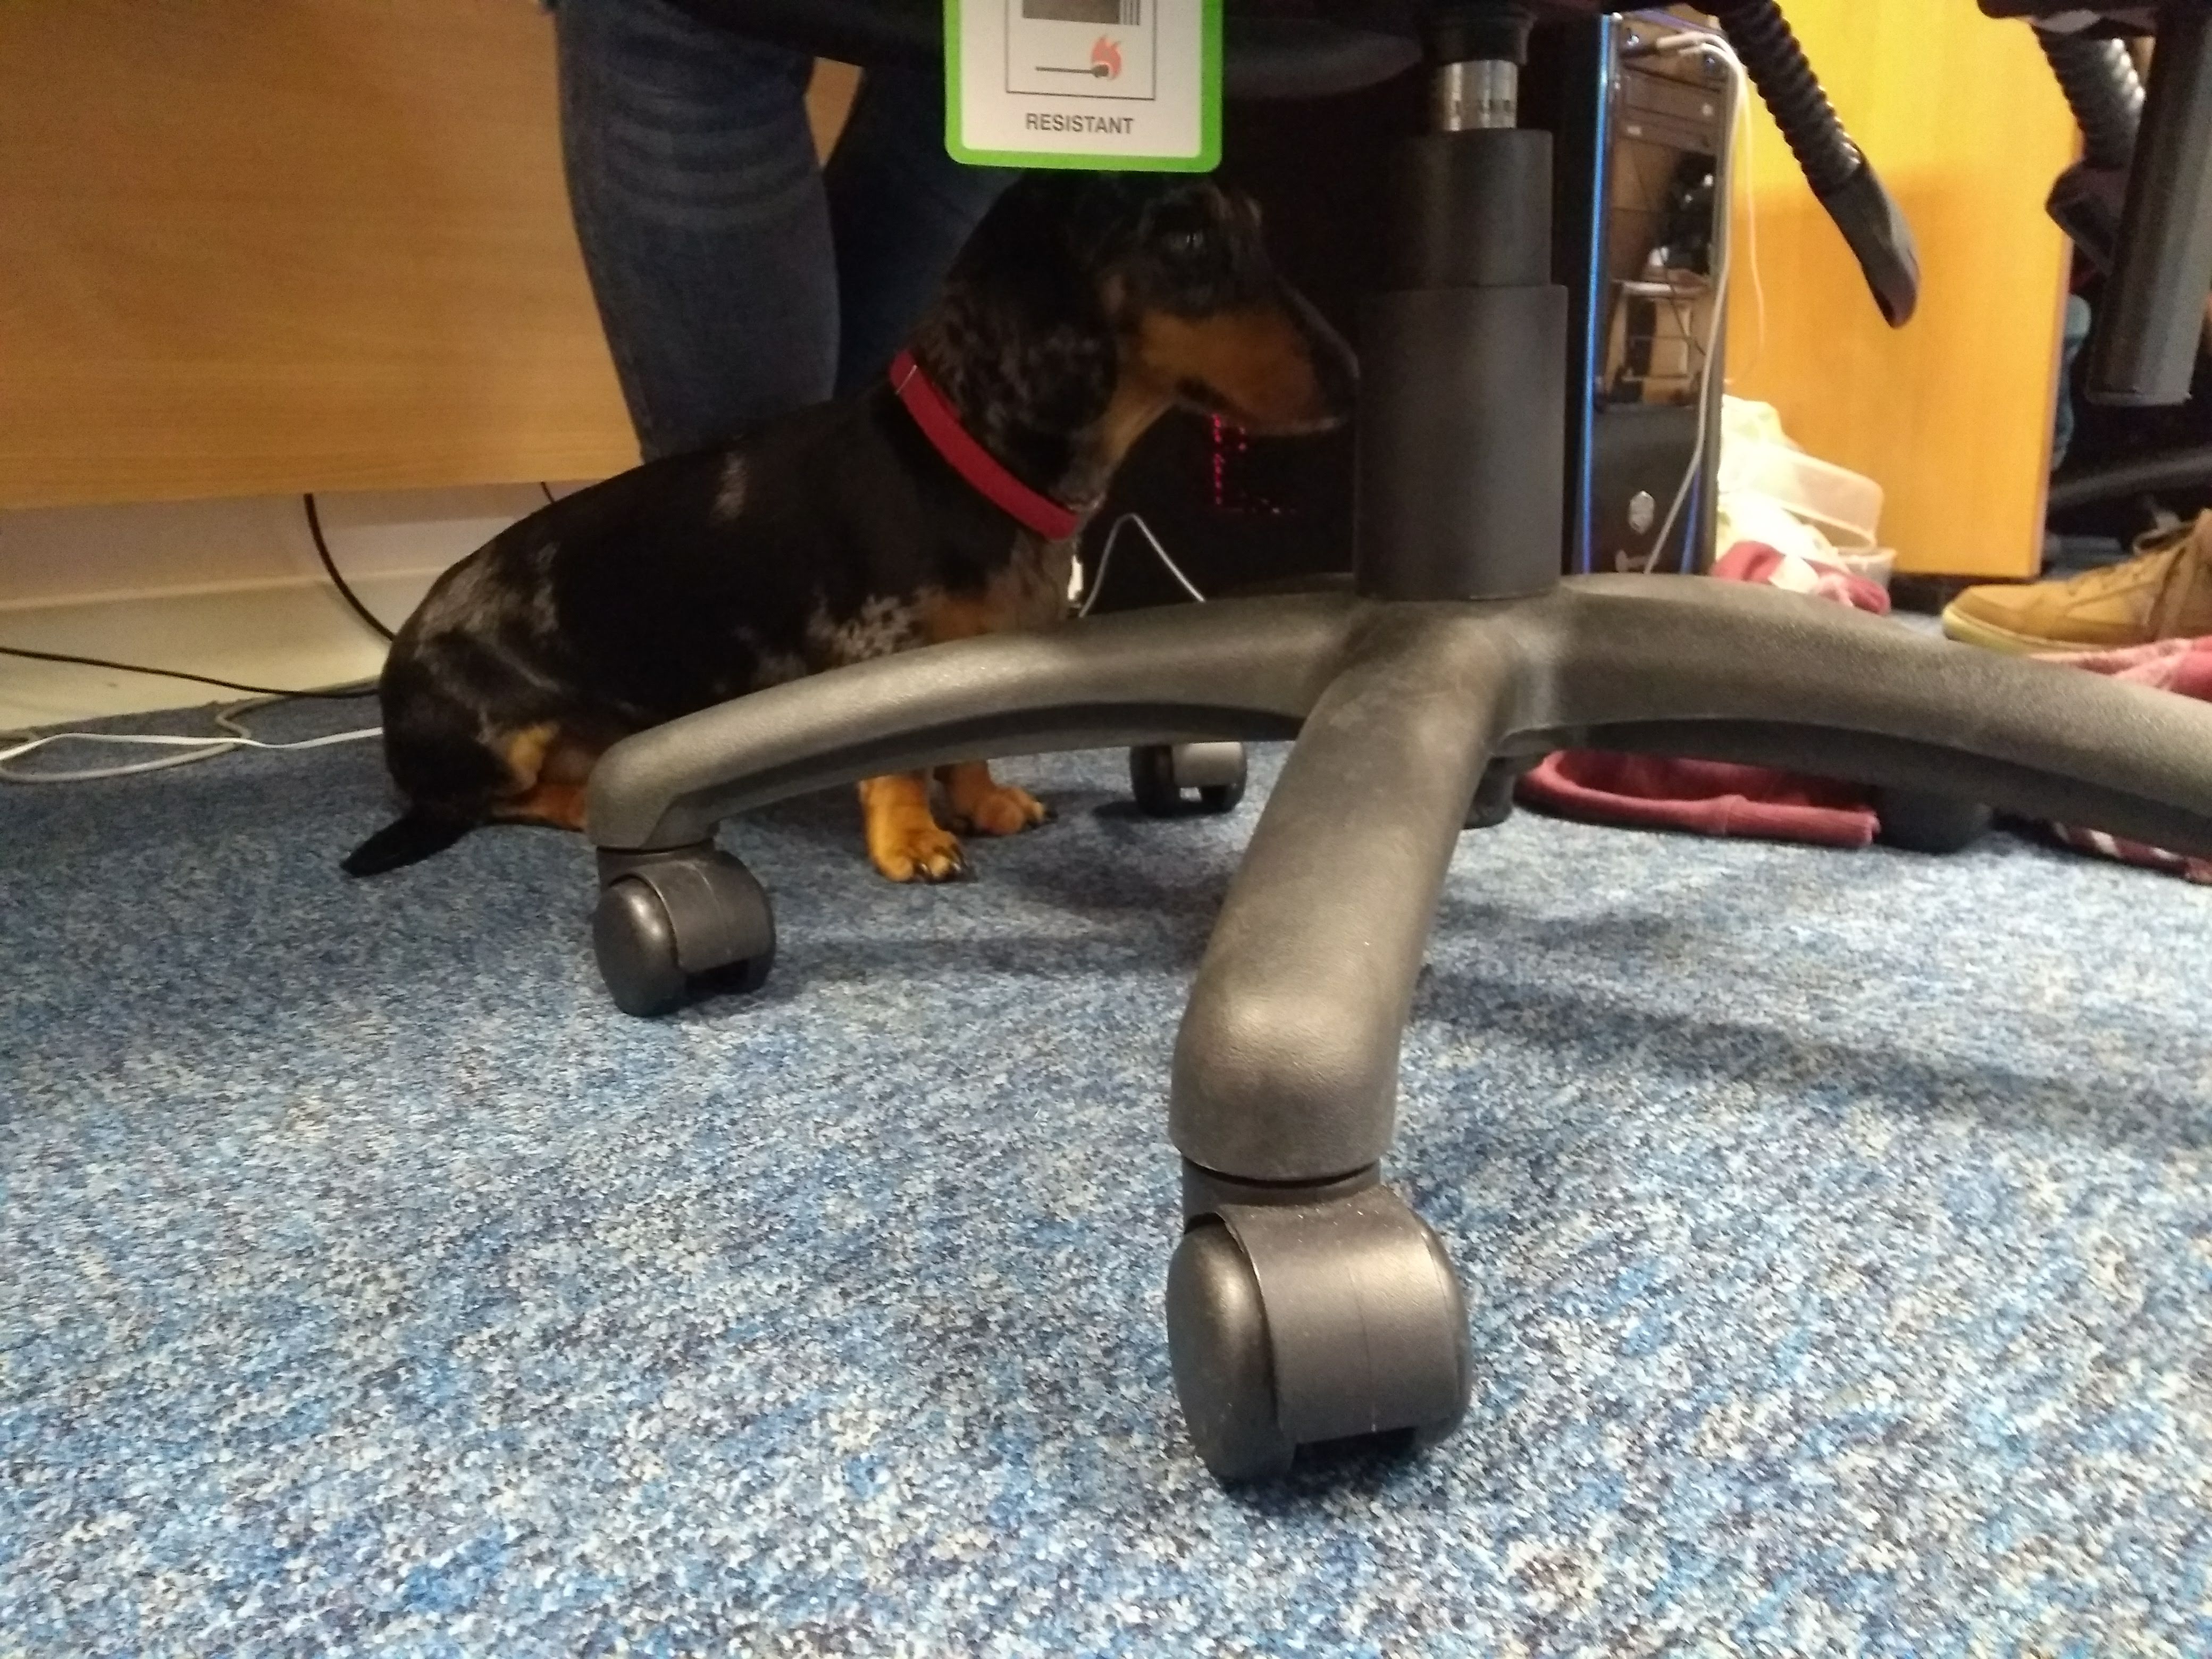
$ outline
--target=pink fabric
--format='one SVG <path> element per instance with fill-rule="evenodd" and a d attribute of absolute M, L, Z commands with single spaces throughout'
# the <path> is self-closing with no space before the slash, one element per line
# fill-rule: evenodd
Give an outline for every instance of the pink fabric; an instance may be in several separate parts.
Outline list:
<path fill-rule="evenodd" d="M 1748 836 L 1853 848 L 1869 845 L 1881 828 L 1866 792 L 1857 787 L 1747 765 L 1573 750 L 1553 754 L 1521 780 L 1516 793 L 1526 804 L 1590 820 L 1721 836 Z M 1771 584 L 1881 615 L 1889 611 L 1888 596 L 1881 587 L 1838 567 L 1786 555 L 1765 544 L 1745 542 L 1733 546 L 1712 569 L 1714 578 Z M 2102 653 L 2051 655 L 2047 659 L 2128 682 L 2212 702 L 2212 637 L 2166 641 Z M 2212 862 L 2075 826 L 2053 824 L 2051 830 L 2062 842 L 2080 850 L 2212 884 Z"/>
<path fill-rule="evenodd" d="M 2171 691 L 2198 700 L 2212 701 L 2212 637 L 2168 640 L 2099 653 L 2046 654 L 2040 659 L 2061 662 L 2124 681 Z"/>
<path fill-rule="evenodd" d="M 1865 791 L 1855 786 L 1738 763 L 1568 750 L 1550 755 L 1520 781 L 1516 794 L 1527 804 L 1580 818 L 1718 836 L 1745 836 L 1852 848 L 1869 846 L 1881 826 Z M 1732 547 L 1711 572 L 1715 579 L 1784 586 L 1821 599 L 1887 615 L 1889 597 L 1880 586 L 1836 566 L 1788 556 L 1763 543 L 1744 542 Z"/>
<path fill-rule="evenodd" d="M 2100 653 L 2052 655 L 2045 658 L 2121 680 L 2204 701 L 2212 701 L 2212 636 L 2162 641 Z M 2053 823 L 2051 831 L 2062 842 L 2078 850 L 2178 875 L 2195 883 L 2212 885 L 2212 860 L 2189 856 L 2078 826 Z"/>
<path fill-rule="evenodd" d="M 1518 794 L 1530 803 L 1576 817 L 1717 836 L 1744 836 L 1856 848 L 1869 845 L 1879 829 L 1879 820 L 1857 787 L 1735 763 L 1572 750 L 1550 755 L 1520 781 Z"/>
<path fill-rule="evenodd" d="M 1765 543 L 1744 542 L 1735 544 L 1716 564 L 1711 574 L 1720 579 L 1782 586 L 1879 615 L 1889 615 L 1891 606 L 1888 593 L 1881 586 L 1838 565 L 1787 555 Z"/>

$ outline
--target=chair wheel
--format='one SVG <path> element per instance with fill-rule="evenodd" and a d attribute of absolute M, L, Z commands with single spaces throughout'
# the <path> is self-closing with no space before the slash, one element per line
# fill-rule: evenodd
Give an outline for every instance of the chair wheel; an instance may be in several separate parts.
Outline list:
<path fill-rule="evenodd" d="M 1490 761 L 1482 775 L 1463 823 L 1463 829 L 1474 830 L 1498 827 L 1510 819 L 1515 810 L 1515 799 L 1518 781 L 1538 763 L 1534 759 L 1518 757 Z"/>
<path fill-rule="evenodd" d="M 1219 1480 L 1231 1485 L 1276 1478 L 1290 1471 L 1297 1446 L 1279 1428 L 1267 1323 L 1260 1287 L 1249 1260 L 1217 1220 L 1188 1231 L 1171 1259 L 1167 1292 L 1169 1340 L 1176 1389 L 1183 1407 L 1188 1431 L 1201 1458 Z"/>
<path fill-rule="evenodd" d="M 1198 811 L 1220 815 L 1233 811 L 1244 796 L 1248 774 L 1243 746 L 1233 742 L 1140 745 L 1129 750 L 1132 793 L 1139 808 L 1151 817 L 1175 817 Z"/>
<path fill-rule="evenodd" d="M 1881 840 L 1889 844 L 1916 852 L 1944 854 L 1960 852 L 1980 837 L 1991 826 L 1992 809 L 1979 803 L 1926 791 L 1886 787 L 1875 792 L 1874 803 L 1880 822 Z"/>
<path fill-rule="evenodd" d="M 1436 1236 L 1393 1192 L 1380 1187 L 1312 1205 L 1222 1206 L 1218 1213 L 1200 1217 L 1183 1236 L 1170 1267 L 1166 1301 L 1171 1366 L 1189 1431 L 1200 1455 L 1219 1480 L 1231 1484 L 1268 1480 L 1288 1472 L 1298 1446 L 1352 1437 L 1405 1436 L 1424 1447 L 1447 1437 L 1463 1414 L 1472 1387 L 1466 1310 L 1455 1277 Z"/>
<path fill-rule="evenodd" d="M 763 888 L 738 860 L 712 849 L 621 860 L 602 890 L 593 916 L 594 951 L 599 970 L 618 1008 L 644 1018 L 670 1012 L 698 996 L 723 991 L 751 992 L 763 985 L 774 963 L 775 936 L 772 908 Z"/>

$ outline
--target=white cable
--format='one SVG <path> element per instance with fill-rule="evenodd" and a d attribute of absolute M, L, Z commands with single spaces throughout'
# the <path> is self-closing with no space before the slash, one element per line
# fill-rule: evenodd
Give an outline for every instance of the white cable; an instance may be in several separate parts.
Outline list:
<path fill-rule="evenodd" d="M 1716 220 L 1723 228 L 1713 280 L 1714 305 L 1699 367 L 1696 404 L 1698 414 L 1692 454 L 1667 513 L 1654 536 L 1642 568 L 1646 574 L 1655 569 L 1701 467 L 1706 446 L 1712 365 L 1718 350 L 1733 259 L 1733 234 L 1727 225 L 1737 163 L 1732 155 L 1723 173 Z M 1748 125 L 1751 88 L 1746 66 L 1723 37 L 1685 32 L 1653 41 L 1652 52 L 1710 52 L 1729 65 L 1735 84 L 1735 106 L 1730 125 Z M 1765 325 L 1765 302 L 1756 261 L 1755 221 L 1747 219 L 1747 232 L 1762 342 Z"/>
<path fill-rule="evenodd" d="M 1760 360 L 1766 343 L 1767 307 L 1759 259 L 1756 181 L 1753 175 L 1756 120 L 1753 106 L 1753 89 L 1745 66 L 1725 38 L 1685 34 L 1666 38 L 1668 41 L 1685 41 L 1712 52 L 1729 64 L 1735 88 L 1735 108 L 1730 125 L 1737 142 L 1725 171 L 1721 206 L 1729 242 L 1733 240 L 1732 220 L 1727 216 L 1739 169 L 1746 179 L 1743 196 L 1746 253 L 1753 299 L 1755 327 L 1751 358 L 1742 365 L 1731 365 L 1731 371 L 1750 369 Z M 1668 50 L 1688 50 L 1686 46 L 1668 46 Z"/>
<path fill-rule="evenodd" d="M 1738 93 L 1736 97 L 1740 163 L 1737 155 L 1730 157 L 1728 173 L 1730 196 L 1739 164 L 1745 176 L 1744 206 L 1746 251 L 1754 301 L 1755 329 L 1753 350 L 1749 361 L 1740 367 L 1745 372 L 1755 367 L 1763 357 L 1767 332 L 1767 308 L 1759 252 L 1756 179 L 1753 176 L 1753 151 L 1757 123 L 1752 106 L 1750 85 L 1747 70 L 1730 48 Z"/>
<path fill-rule="evenodd" d="M 293 742 L 272 742 L 252 738 L 236 720 L 239 714 L 283 700 L 262 698 L 231 705 L 217 712 L 216 722 L 232 736 L 198 737 L 78 732 L 16 735 L 23 739 L 0 751 L 0 781 L 26 784 L 56 784 L 88 781 L 138 775 L 210 759 L 234 750 L 301 750 L 380 737 L 381 727 L 368 727 Z M 169 748 L 187 751 L 153 760 L 112 767 L 52 773 L 28 773 L 7 764 L 52 744 L 70 741 Z M 1167 551 L 1141 515 L 1133 512 L 1124 514 L 1110 526 L 1090 590 L 1077 614 L 1088 615 L 1097 600 L 1120 536 L 1125 527 L 1135 526 L 1163 566 L 1193 599 L 1203 604 L 1206 598 Z"/>
<path fill-rule="evenodd" d="M 380 737 L 381 726 L 356 729 L 297 741 L 270 741 L 253 738 L 236 718 L 250 708 L 269 706 L 284 699 L 263 698 L 228 706 L 216 713 L 215 722 L 231 736 L 200 737 L 86 732 L 67 732 L 22 736 L 23 739 L 0 751 L 0 781 L 29 785 L 74 783 L 138 775 L 207 760 L 234 750 L 301 750 Z M 50 744 L 66 741 L 169 748 L 187 751 L 154 760 L 118 766 L 50 773 L 23 772 L 7 764 Z"/>
<path fill-rule="evenodd" d="M 93 781 L 145 774 L 213 759 L 234 750 L 301 750 L 380 737 L 380 726 L 291 742 L 272 742 L 252 738 L 236 718 L 249 709 L 297 700 L 296 695 L 256 697 L 222 707 L 215 715 L 215 723 L 229 735 L 219 738 L 76 732 L 36 733 L 21 730 L 0 731 L 0 744 L 14 740 L 14 746 L 0 750 L 0 782 L 29 785 L 49 785 Z M 64 772 L 23 772 L 7 764 L 49 744 L 65 741 L 171 748 L 185 751 L 144 762 Z M 306 498 L 319 552 L 334 584 L 359 612 L 360 604 L 345 585 L 323 538 L 311 496 Z M 541 481 L 539 487 L 550 506 L 561 500 Z M 316 689 L 315 694 L 349 690 L 349 685 Z M 363 695 L 374 689 L 374 681 L 362 683 Z M 161 669 L 131 670 L 159 677 Z M 363 621 L 374 621 L 364 611 Z"/>
<path fill-rule="evenodd" d="M 1109 528 L 1088 594 L 1076 613 L 1079 617 L 1089 615 L 1103 590 L 1104 581 L 1119 536 L 1124 527 L 1134 524 L 1162 564 L 1194 600 L 1203 604 L 1207 599 L 1170 556 L 1140 514 L 1130 511 L 1121 515 Z"/>

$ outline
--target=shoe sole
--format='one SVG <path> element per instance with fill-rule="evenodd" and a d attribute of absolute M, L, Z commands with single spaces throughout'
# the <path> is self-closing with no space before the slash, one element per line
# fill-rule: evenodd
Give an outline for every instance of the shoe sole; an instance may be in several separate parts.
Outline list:
<path fill-rule="evenodd" d="M 2003 653 L 2021 655 L 2065 654 L 2087 654 L 2115 648 L 2110 646 L 2087 644 L 2025 635 L 2000 628 L 1960 611 L 1956 601 L 1944 609 L 1940 620 L 1945 635 L 1952 640 Z"/>

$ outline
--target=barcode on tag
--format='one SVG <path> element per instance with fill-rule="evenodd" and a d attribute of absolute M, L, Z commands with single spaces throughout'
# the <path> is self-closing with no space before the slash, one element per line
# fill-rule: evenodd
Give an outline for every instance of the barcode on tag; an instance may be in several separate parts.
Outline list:
<path fill-rule="evenodd" d="M 1142 27 L 1142 0 L 1022 0 L 1022 15 L 1027 21 L 1064 21 L 1133 28 Z"/>

